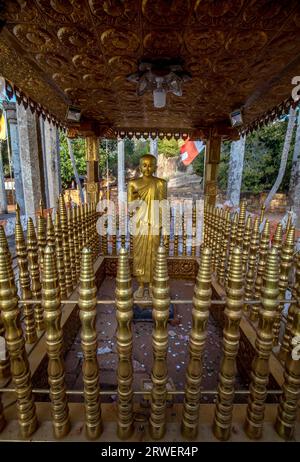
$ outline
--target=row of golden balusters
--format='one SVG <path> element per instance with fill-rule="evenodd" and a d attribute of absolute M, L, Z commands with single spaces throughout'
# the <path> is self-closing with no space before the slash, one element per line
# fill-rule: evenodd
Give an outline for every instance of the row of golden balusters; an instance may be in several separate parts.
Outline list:
<path fill-rule="evenodd" d="M 279 280 L 278 250 L 274 246 L 267 251 L 264 270 L 262 275 L 261 298 L 263 309 L 258 312 L 258 321 L 255 358 L 252 367 L 249 401 L 245 418 L 244 430 L 250 438 L 257 439 L 263 435 L 265 405 L 269 375 L 268 364 L 272 349 L 273 327 L 277 317 L 280 291 Z M 240 340 L 239 327 L 245 302 L 243 270 L 243 253 L 238 247 L 233 249 L 228 275 L 223 344 L 223 356 L 220 367 L 219 382 L 212 431 L 219 440 L 226 440 L 230 437 L 232 426 L 237 354 Z M 35 404 L 33 399 L 31 377 L 21 328 L 17 292 L 12 273 L 11 262 L 4 247 L 0 247 L 0 304 L 11 364 L 11 371 L 16 391 L 18 418 L 21 435 L 27 439 L 37 430 L 38 424 Z M 49 361 L 48 372 L 54 436 L 62 439 L 71 429 L 69 409 L 64 378 L 64 364 L 62 354 L 61 299 L 55 253 L 49 244 L 44 251 L 42 289 L 42 303 L 46 333 L 46 344 Z M 189 359 L 187 367 L 181 428 L 184 438 L 196 439 L 198 434 L 202 377 L 203 373 L 203 359 L 207 335 L 207 324 L 211 302 L 212 251 L 204 246 L 194 289 L 192 316 L 192 326 L 189 338 Z M 97 340 L 96 323 L 97 309 L 96 288 L 91 251 L 85 247 L 82 252 L 82 259 L 79 283 L 79 305 L 81 325 L 81 343 L 83 354 L 82 369 L 86 436 L 91 439 L 97 439 L 103 431 L 101 413 L 99 369 L 97 358 Z M 155 439 L 162 439 L 167 431 L 168 327 L 170 297 L 166 250 L 159 246 L 153 281 L 153 330 L 152 337 L 153 355 L 151 401 L 149 424 L 150 435 Z M 117 433 L 120 439 L 129 439 L 134 431 L 133 392 L 133 363 L 132 359 L 133 341 L 132 325 L 133 313 L 133 291 L 127 251 L 122 247 L 119 257 L 116 284 L 117 350 L 118 356 L 117 379 L 118 384 L 117 417 Z M 284 439 L 293 438 L 296 419 L 300 382 L 300 363 L 290 354 L 293 344 L 290 340 L 285 366 L 284 383 L 274 425 L 278 434 Z M 300 257 L 298 257 L 296 272 L 296 301 L 293 305 L 291 337 L 300 336 Z M 5 413 L 0 403 L 0 431 L 6 426 Z"/>
<path fill-rule="evenodd" d="M 272 247 L 277 249 L 279 260 L 279 281 L 280 299 L 286 299 L 286 292 L 292 283 L 295 292 L 295 286 L 292 282 L 295 276 L 296 259 L 295 242 L 295 228 L 291 224 L 290 216 L 287 222 L 285 234 L 281 223 L 278 223 L 272 242 L 270 238 L 270 222 L 264 218 L 264 207 L 262 207 L 260 215 L 253 218 L 246 210 L 246 201 L 243 200 L 240 204 L 239 212 L 235 212 L 232 218 L 230 212 L 216 207 L 206 206 L 204 213 L 204 240 L 203 245 L 212 249 L 212 263 L 214 272 L 219 283 L 226 287 L 228 283 L 228 273 L 234 249 L 239 248 L 242 253 L 242 273 L 245 286 L 245 298 L 244 311 L 252 321 L 257 322 L 260 304 L 247 304 L 247 300 L 261 300 L 263 277 L 268 251 Z M 291 304 L 285 325 L 285 330 L 280 346 L 279 359 L 286 360 L 292 319 L 290 313 L 293 309 Z M 282 314 L 285 303 L 281 302 L 278 306 L 276 319 L 273 328 L 273 345 L 277 346 L 279 342 Z M 293 299 L 296 294 L 292 293 Z"/>
<path fill-rule="evenodd" d="M 59 196 L 57 210 L 55 214 L 54 223 L 50 211 L 45 219 L 42 206 L 41 206 L 35 230 L 32 218 L 28 218 L 26 239 L 22 228 L 18 205 L 16 212 L 15 239 L 15 249 L 18 268 L 19 293 L 22 300 L 40 300 L 42 295 L 41 281 L 44 269 L 44 252 L 47 245 L 54 250 L 55 254 L 61 298 L 65 299 L 70 295 L 77 284 L 80 271 L 81 251 L 84 246 L 91 247 L 94 259 L 100 253 L 99 238 L 96 230 L 97 212 L 94 204 L 84 204 L 74 207 L 66 206 L 63 195 Z M 41 304 L 29 304 L 23 303 L 22 308 L 25 343 L 34 343 L 37 339 L 38 333 L 44 330 L 43 308 Z M 0 246 L 5 249 L 10 260 L 11 256 L 3 227 L 0 226 Z M 8 363 L 0 360 L 0 377 L 6 376 Z M 0 335 L 3 335 L 3 324 L 0 317 Z"/>
<path fill-rule="evenodd" d="M 175 212 L 170 209 L 170 220 L 166 219 L 162 226 L 163 242 L 168 256 L 197 256 L 200 252 L 200 245 L 198 244 L 196 214 L 196 202 L 193 202 L 192 209 L 180 212 L 174 208 Z M 123 247 L 128 249 L 131 256 L 133 253 L 133 236 L 131 232 L 130 221 L 134 213 L 129 211 L 128 220 L 128 226 L 125 225 L 121 215 L 112 218 L 108 218 L 105 225 L 107 233 L 100 237 L 101 241 L 101 250 L 103 255 L 117 255 L 119 248 Z"/>

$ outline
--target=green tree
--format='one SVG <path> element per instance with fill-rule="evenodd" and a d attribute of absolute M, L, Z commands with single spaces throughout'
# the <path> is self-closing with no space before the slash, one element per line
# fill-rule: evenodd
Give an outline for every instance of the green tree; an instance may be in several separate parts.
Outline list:
<path fill-rule="evenodd" d="M 62 185 L 64 189 L 68 188 L 71 182 L 74 178 L 74 174 L 72 166 L 70 159 L 69 154 L 65 132 L 61 131 L 60 134 L 60 157 L 61 173 Z M 82 138 L 77 138 L 72 141 L 74 153 L 75 161 L 79 176 L 83 176 L 86 175 L 85 147 L 85 140 Z"/>

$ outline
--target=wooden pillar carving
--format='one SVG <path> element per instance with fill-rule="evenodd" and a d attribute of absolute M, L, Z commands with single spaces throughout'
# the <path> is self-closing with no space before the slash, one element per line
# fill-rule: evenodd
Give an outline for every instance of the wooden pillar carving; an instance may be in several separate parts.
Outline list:
<path fill-rule="evenodd" d="M 205 159 L 204 182 L 204 193 L 205 203 L 209 204 L 214 206 L 216 202 L 217 190 L 217 177 L 220 160 L 221 142 L 221 136 L 213 129 L 211 129 L 208 137 L 206 143 Z"/>
<path fill-rule="evenodd" d="M 99 193 L 99 170 L 98 172 L 99 164 L 98 156 L 99 154 L 99 138 L 95 136 L 88 136 L 85 138 L 86 142 L 86 150 L 87 172 L 87 177 L 86 190 L 87 194 L 86 199 L 87 202 L 93 202 L 98 203 Z"/>

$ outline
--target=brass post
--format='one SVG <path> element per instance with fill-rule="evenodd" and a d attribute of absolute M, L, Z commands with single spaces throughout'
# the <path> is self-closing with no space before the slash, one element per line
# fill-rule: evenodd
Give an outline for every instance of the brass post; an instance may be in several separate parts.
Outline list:
<path fill-rule="evenodd" d="M 48 381 L 50 389 L 50 393 L 53 431 L 56 438 L 61 438 L 67 435 L 70 430 L 70 423 L 66 392 L 63 355 L 63 334 L 61 326 L 61 302 L 57 271 L 56 266 L 54 249 L 47 245 L 44 252 L 44 266 L 42 287 L 43 303 L 46 337 L 46 346 L 48 358 Z"/>
<path fill-rule="evenodd" d="M 269 379 L 269 360 L 272 352 L 273 334 L 273 326 L 278 306 L 278 297 L 279 293 L 278 284 L 279 277 L 278 258 L 277 249 L 271 248 L 268 253 L 263 278 L 263 284 L 261 292 L 262 298 L 262 307 L 259 311 L 259 319 L 257 331 L 257 336 L 255 344 L 256 352 L 252 365 L 250 393 L 245 424 L 245 430 L 249 438 L 258 439 L 262 436 L 264 416 L 265 404 L 267 393 L 267 386 Z"/>
<path fill-rule="evenodd" d="M 62 243 L 63 237 L 62 239 L 62 234 L 60 221 L 59 212 L 57 211 L 55 215 L 55 222 L 54 226 L 55 234 L 55 240 L 56 260 L 56 264 L 58 275 L 60 291 L 61 296 L 63 299 L 67 298 L 67 293 L 65 276 L 64 257 Z"/>
<path fill-rule="evenodd" d="M 160 439 L 164 436 L 166 429 L 166 412 L 167 382 L 168 378 L 167 365 L 168 333 L 167 325 L 169 316 L 170 299 L 169 292 L 169 279 L 167 269 L 167 261 L 164 247 L 159 246 L 158 250 L 153 279 L 153 307 L 152 314 L 154 326 L 152 335 L 153 355 L 153 364 L 151 376 L 152 380 L 151 403 L 151 413 L 149 423 L 150 434 L 153 439 Z"/>
<path fill-rule="evenodd" d="M 46 227 L 46 241 L 48 246 L 50 246 L 55 252 L 55 234 L 51 213 L 49 212 L 47 216 Z"/>
<path fill-rule="evenodd" d="M 76 260 L 75 256 L 74 239 L 73 218 L 73 209 L 70 207 L 68 207 L 67 212 L 68 235 L 69 250 L 71 269 L 72 286 L 75 287 L 77 282 L 76 271 Z"/>
<path fill-rule="evenodd" d="M 239 216 L 237 212 L 235 212 L 233 219 L 231 223 L 231 229 L 230 236 L 229 249 L 227 266 L 226 283 L 227 285 L 228 279 L 228 269 L 230 268 L 233 251 L 236 245 L 236 240 L 238 224 L 238 220 Z"/>
<path fill-rule="evenodd" d="M 263 281 L 263 276 L 265 268 L 268 251 L 270 243 L 269 239 L 270 237 L 270 227 L 269 222 L 267 219 L 261 236 L 258 261 L 256 278 L 255 281 L 254 298 L 259 301 L 261 297 L 261 292 Z M 259 304 L 257 305 L 252 305 L 252 309 L 250 312 L 250 318 L 252 321 L 256 321 L 258 317 L 259 309 Z"/>
<path fill-rule="evenodd" d="M 231 433 L 234 392 L 234 387 L 236 376 L 236 362 L 239 346 L 240 334 L 239 327 L 242 315 L 244 292 L 243 284 L 242 263 L 242 252 L 240 247 L 236 247 L 233 251 L 231 263 L 229 270 L 226 307 L 224 312 L 225 318 L 225 323 L 223 333 L 223 355 L 219 377 L 218 393 L 213 426 L 214 435 L 221 440 L 228 440 Z"/>
<path fill-rule="evenodd" d="M 194 291 L 192 317 L 192 327 L 189 342 L 189 361 L 186 374 L 185 394 L 181 429 L 182 433 L 185 438 L 195 439 L 197 437 L 200 401 L 200 397 L 201 393 L 200 389 L 202 378 L 203 358 L 202 360 L 207 334 L 207 325 L 212 292 L 211 287 L 211 251 L 208 247 L 204 247 L 202 253 Z"/>
<path fill-rule="evenodd" d="M 174 242 L 173 256 L 178 256 L 179 240 L 179 225 L 178 208 L 174 209 L 175 214 L 174 215 L 174 238 L 173 236 Z"/>
<path fill-rule="evenodd" d="M 77 226 L 78 240 L 79 250 L 81 254 L 81 252 L 83 248 L 82 228 L 82 205 L 80 204 L 77 209 Z M 80 257 L 79 258 L 80 260 Z"/>
<path fill-rule="evenodd" d="M 254 224 L 252 230 L 252 234 L 250 242 L 249 255 L 248 263 L 245 281 L 245 300 L 244 311 L 249 311 L 249 305 L 247 305 L 247 301 L 252 300 L 253 298 L 255 275 L 256 277 L 257 256 L 259 248 L 260 237 L 259 232 L 259 217 L 255 217 Z"/>
<path fill-rule="evenodd" d="M 212 209 L 212 222 L 211 220 L 212 227 L 211 238 L 210 247 L 212 251 L 212 265 L 213 271 L 215 271 L 216 261 L 216 248 L 217 238 L 216 240 L 217 234 L 217 222 L 216 224 L 217 217 L 216 217 L 218 208 L 214 207 Z"/>
<path fill-rule="evenodd" d="M 132 434 L 134 429 L 133 424 L 133 386 L 132 348 L 133 342 L 132 330 L 133 308 L 133 299 L 128 254 L 125 248 L 121 248 L 118 261 L 118 265 L 116 281 L 116 315 L 118 324 L 117 333 L 117 350 L 119 358 L 117 374 L 118 380 L 118 425 L 117 429 L 118 437 L 122 439 L 128 439 Z"/>
<path fill-rule="evenodd" d="M 117 239 L 116 232 L 117 234 L 116 227 L 116 219 L 114 215 L 112 218 L 112 227 L 113 225 L 112 234 L 112 255 L 116 255 L 117 253 Z"/>
<path fill-rule="evenodd" d="M 12 272 L 12 268 L 5 248 L 1 247 L 0 250 L 0 305 L 5 331 L 5 338 L 10 360 L 11 374 L 16 391 L 17 403 L 18 419 L 21 436 L 28 439 L 35 431 L 37 427 L 37 422 L 36 411 L 32 393 L 32 387 L 30 370 L 25 348 L 25 341 L 23 335 L 20 318 L 21 314 L 18 305 L 18 300 L 17 291 L 14 280 L 11 276 Z"/>
<path fill-rule="evenodd" d="M 68 295 L 72 292 L 73 288 L 72 279 L 72 274 L 70 256 L 69 242 L 68 229 L 68 222 L 67 215 L 64 198 L 62 193 L 59 198 L 59 203 L 60 219 L 62 234 L 62 242 L 64 262 L 65 273 L 66 287 Z"/>
<path fill-rule="evenodd" d="M 247 218 L 245 228 L 244 226 L 244 231 L 242 241 L 242 252 L 243 272 L 243 276 L 245 276 L 247 272 L 248 261 L 249 255 L 250 245 L 252 230 L 252 220 L 250 214 Z"/>
<path fill-rule="evenodd" d="M 282 247 L 280 263 L 279 289 L 279 299 L 285 299 L 286 291 L 288 287 L 289 277 L 290 271 L 293 263 L 293 259 L 295 240 L 295 227 L 291 226 L 288 233 L 284 244 Z M 275 320 L 273 328 L 273 332 L 274 336 L 273 340 L 273 344 L 275 347 L 278 343 L 280 331 L 281 321 L 282 312 L 284 307 L 284 303 L 279 303 L 278 307 L 278 311 Z"/>
<path fill-rule="evenodd" d="M 217 274 L 219 270 L 220 264 L 221 249 L 222 241 L 222 233 L 223 229 L 224 217 L 223 209 L 217 208 L 216 215 L 216 232 L 215 253 L 215 273 Z"/>
<path fill-rule="evenodd" d="M 97 291 L 95 281 L 92 258 L 92 253 L 88 248 L 83 248 L 82 255 L 79 292 L 79 301 L 78 303 L 80 311 L 81 329 L 81 344 L 83 352 L 83 362 L 82 371 L 84 387 L 85 414 L 86 422 L 86 434 L 89 439 L 95 439 L 99 437 L 102 431 L 101 416 L 101 408 L 99 394 L 99 367 L 97 359 L 97 342 L 96 319 L 96 295 Z"/>
<path fill-rule="evenodd" d="M 39 265 L 40 273 L 42 273 L 43 269 L 43 257 L 44 249 L 46 246 L 46 227 L 45 218 L 41 215 L 40 214 L 37 218 L 37 234 L 38 256 Z"/>
<path fill-rule="evenodd" d="M 10 365 L 9 358 L 7 352 L 6 353 L 6 359 L 2 360 L 0 360 L 0 379 L 4 379 L 10 377 Z M 5 233 L 4 228 L 1 224 L 0 227 L 0 247 L 1 247 L 6 250 L 7 254 L 7 257 L 11 263 L 11 255 L 9 251 L 9 247 L 7 239 Z M 1 309 L 0 312 L 0 336 L 4 338 L 5 336 L 5 330 L 1 315 Z"/>
<path fill-rule="evenodd" d="M 39 267 L 38 256 L 38 249 L 36 236 L 34 226 L 30 216 L 27 223 L 27 243 L 28 257 L 29 271 L 31 279 L 31 286 L 32 298 L 35 300 L 41 300 L 41 288 Z M 36 329 L 43 332 L 44 328 L 43 309 L 41 304 L 37 303 L 34 307 L 34 313 Z"/>
<path fill-rule="evenodd" d="M 28 267 L 28 260 L 27 249 L 20 219 L 20 210 L 17 203 L 16 208 L 15 242 L 16 251 L 19 273 L 19 278 L 21 293 L 21 299 L 26 300 L 30 300 L 32 297 L 30 281 L 30 277 Z M 36 342 L 37 338 L 35 325 L 34 312 L 33 305 L 29 304 L 23 304 L 24 323 L 24 327 L 25 341 L 31 344 Z"/>
<path fill-rule="evenodd" d="M 246 216 L 246 208 L 247 204 L 245 200 L 240 201 L 240 210 L 239 214 L 237 231 L 236 238 L 236 245 L 241 248 L 243 247 L 244 230 L 245 226 Z"/>
<path fill-rule="evenodd" d="M 227 260 L 228 247 L 230 232 L 231 223 L 230 216 L 230 212 L 226 211 L 224 215 L 223 224 L 223 228 L 221 245 L 220 256 L 220 263 L 218 267 L 218 280 L 220 284 L 224 285 L 225 279 L 226 264 Z"/>
<path fill-rule="evenodd" d="M 78 279 L 80 274 L 80 250 L 79 245 L 78 224 L 78 212 L 77 214 L 78 209 L 76 203 L 73 209 L 72 220 L 73 231 L 74 247 L 75 271 L 76 271 L 76 283 Z"/>
<path fill-rule="evenodd" d="M 297 417 L 298 404 L 300 396 L 300 363 L 299 358 L 292 353 L 294 342 L 291 340 L 300 337 L 300 254 L 298 254 L 296 272 L 296 285 L 297 289 L 296 293 L 297 303 L 294 304 L 294 310 L 293 320 L 290 331 L 290 340 L 285 367 L 283 391 L 278 409 L 277 420 L 276 418 L 275 428 L 280 437 L 287 439 L 292 439 L 294 435 L 295 424 Z"/>
<path fill-rule="evenodd" d="M 130 244 L 129 242 L 130 248 L 130 255 L 133 256 L 133 241 L 132 226 L 130 228 Z M 129 215 L 130 217 L 131 220 L 133 216 L 133 211 L 131 211 Z"/>
<path fill-rule="evenodd" d="M 272 243 L 272 246 L 277 249 L 278 255 L 280 258 L 281 252 L 283 236 L 283 233 L 282 224 L 279 222 L 276 228 L 276 229 Z"/>
<path fill-rule="evenodd" d="M 182 255 L 185 256 L 187 255 L 187 251 L 186 240 L 187 239 L 186 232 L 186 223 L 184 209 L 183 207 L 182 214 Z"/>

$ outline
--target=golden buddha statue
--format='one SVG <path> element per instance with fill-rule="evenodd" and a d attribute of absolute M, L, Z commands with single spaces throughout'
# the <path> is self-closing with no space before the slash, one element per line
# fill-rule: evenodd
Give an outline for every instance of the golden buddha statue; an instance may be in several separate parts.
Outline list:
<path fill-rule="evenodd" d="M 137 279 L 139 287 L 135 294 L 135 298 L 147 298 L 144 293 L 145 283 L 149 285 L 149 294 L 152 298 L 152 282 L 157 250 L 160 244 L 161 230 L 162 226 L 161 221 L 161 212 L 155 206 L 159 207 L 159 201 L 167 199 L 167 184 L 165 180 L 152 175 L 156 172 L 157 162 L 156 157 L 148 154 L 140 157 L 140 169 L 142 177 L 129 181 L 128 186 L 128 205 L 135 201 L 142 201 L 140 206 L 136 210 L 134 218 L 135 230 L 133 238 L 133 274 Z"/>

